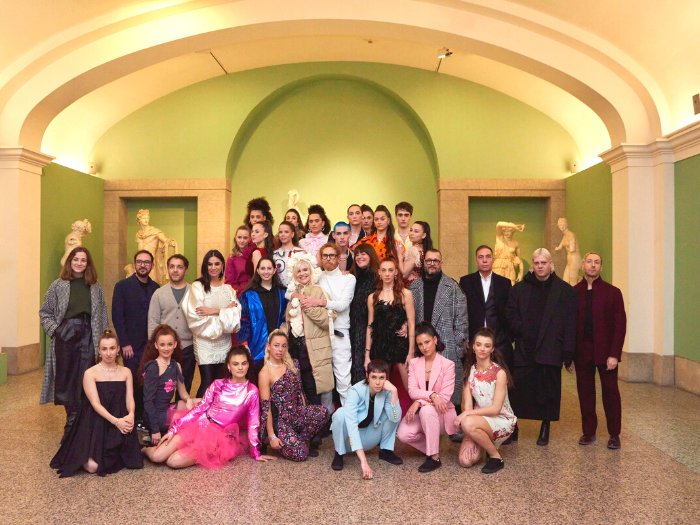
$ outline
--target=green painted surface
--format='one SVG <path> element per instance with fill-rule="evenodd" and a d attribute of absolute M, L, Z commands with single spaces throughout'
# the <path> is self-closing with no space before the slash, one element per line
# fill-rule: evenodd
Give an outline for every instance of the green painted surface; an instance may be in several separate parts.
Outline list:
<path fill-rule="evenodd" d="M 675 163 L 675 299 L 674 342 L 675 354 L 700 363 L 700 333 L 697 328 L 698 316 L 700 309 L 700 282 L 698 275 L 700 256 L 700 244 L 698 240 L 698 226 L 700 219 L 700 155 Z"/>
<path fill-rule="evenodd" d="M 93 258 L 99 277 L 102 273 L 103 267 L 104 199 L 103 193 L 104 180 L 55 164 L 50 164 L 43 168 L 43 175 L 41 181 L 41 264 L 40 269 L 41 299 L 42 303 L 46 292 L 51 283 L 58 278 L 61 270 L 60 260 L 64 253 L 64 244 L 66 236 L 71 232 L 71 224 L 77 220 L 89 219 L 93 232 L 82 239 L 83 246 L 89 250 Z M 45 352 L 45 337 L 42 329 L 41 333 L 42 351 L 42 364 Z"/>
<path fill-rule="evenodd" d="M 612 176 L 610 166 L 601 162 L 566 179 L 566 216 L 570 230 L 576 234 L 579 242 L 579 247 L 582 258 L 587 252 L 594 251 L 599 253 L 603 260 L 603 269 L 601 275 L 605 281 L 612 283 Z"/>
<path fill-rule="evenodd" d="M 178 252 L 183 254 L 190 263 L 186 277 L 186 281 L 192 283 L 197 277 L 197 204 L 196 199 L 175 198 L 161 199 L 144 199 L 128 199 L 127 204 L 127 211 L 129 220 L 127 234 L 127 259 L 130 263 L 138 249 L 135 237 L 139 229 L 136 219 L 137 214 L 140 209 L 148 209 L 150 213 L 150 225 L 162 230 L 167 237 L 175 240 L 178 245 Z"/>
<path fill-rule="evenodd" d="M 3 385 L 7 383 L 7 354 L 0 353 L 0 385 Z"/>
<path fill-rule="evenodd" d="M 546 200 L 541 198 L 469 198 L 469 249 L 470 253 L 469 266 L 469 273 L 477 271 L 474 253 L 477 247 L 485 244 L 495 249 L 496 225 L 500 220 L 525 225 L 524 232 L 514 232 L 513 239 L 519 243 L 525 272 L 530 269 L 531 254 L 538 248 L 544 246 L 544 236 Z"/>

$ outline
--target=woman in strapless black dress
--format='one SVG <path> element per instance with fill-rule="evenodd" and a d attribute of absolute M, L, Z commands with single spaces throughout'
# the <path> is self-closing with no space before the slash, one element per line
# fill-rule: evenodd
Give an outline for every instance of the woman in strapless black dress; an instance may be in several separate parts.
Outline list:
<path fill-rule="evenodd" d="M 50 463 L 51 467 L 58 470 L 60 477 L 69 477 L 82 467 L 88 472 L 102 476 L 119 471 L 123 468 L 143 468 L 143 461 L 134 425 L 134 415 L 133 380 L 129 369 L 118 365 L 116 361 L 119 351 L 116 335 L 107 329 L 99 340 L 99 352 L 101 359 L 98 364 L 85 371 L 83 382 L 83 387 L 87 398 L 80 405 L 74 423 L 60 448 Z"/>

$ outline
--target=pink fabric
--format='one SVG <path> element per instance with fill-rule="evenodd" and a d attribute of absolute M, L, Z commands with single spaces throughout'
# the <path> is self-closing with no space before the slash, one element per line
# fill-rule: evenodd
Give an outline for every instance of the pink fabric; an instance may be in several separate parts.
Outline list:
<path fill-rule="evenodd" d="M 432 455 L 439 453 L 439 445 L 440 435 L 446 433 L 444 427 L 444 415 L 440 416 L 432 405 L 424 405 L 415 416 L 413 421 L 408 423 L 404 417 L 399 426 L 397 432 L 397 438 L 402 442 L 410 445 L 425 454 Z"/>
<path fill-rule="evenodd" d="M 438 393 L 447 404 L 448 410 L 441 419 L 441 424 L 447 434 L 454 434 L 457 430 L 453 424 L 456 414 L 455 408 L 450 399 L 454 391 L 455 377 L 455 366 L 453 362 L 437 353 L 433 362 L 429 379 L 428 390 L 425 389 L 425 358 L 421 356 L 410 361 L 408 376 L 409 395 L 414 400 L 418 400 L 422 406 L 433 406 L 429 400 L 432 393 Z"/>
<path fill-rule="evenodd" d="M 199 404 L 183 417 L 179 419 L 171 426 L 169 433 L 174 435 L 183 432 L 187 426 L 187 436 L 195 441 L 186 445 L 198 458 L 204 450 L 208 459 L 202 460 L 209 462 L 212 454 L 220 459 L 233 452 L 235 447 L 228 447 L 219 433 L 219 429 L 226 435 L 235 425 L 236 442 L 238 442 L 238 426 L 246 425 L 250 443 L 250 453 L 256 460 L 260 457 L 258 431 L 260 423 L 259 391 L 256 386 L 248 381 L 244 383 L 233 383 L 228 378 L 216 380 L 207 390 Z M 220 453 L 207 447 L 223 447 Z M 187 441 L 183 433 L 183 442 Z M 215 435 L 208 436 L 208 431 Z"/>
<path fill-rule="evenodd" d="M 246 273 L 245 268 L 247 259 L 255 247 L 255 245 L 251 242 L 245 250 L 235 257 L 229 256 L 226 263 L 225 274 L 225 284 L 229 284 L 236 292 L 238 298 L 247 285 L 251 277 L 251 276 Z"/>
<path fill-rule="evenodd" d="M 170 407 L 167 412 L 166 425 L 171 426 L 174 422 L 183 417 L 188 413 L 188 409 L 178 409 Z"/>
<path fill-rule="evenodd" d="M 191 421 L 181 427 L 179 433 L 182 439 L 178 444 L 178 449 L 180 453 L 196 461 L 197 464 L 209 469 L 218 469 L 224 466 L 234 457 L 244 453 L 244 448 L 239 441 L 239 428 L 235 423 L 225 429 L 214 422 L 204 419 L 204 421 Z"/>
<path fill-rule="evenodd" d="M 307 234 L 299 243 L 300 247 L 304 249 L 308 253 L 314 256 L 316 256 L 321 247 L 328 242 L 328 236 L 321 233 L 316 235 L 311 233 L 307 233 Z"/>

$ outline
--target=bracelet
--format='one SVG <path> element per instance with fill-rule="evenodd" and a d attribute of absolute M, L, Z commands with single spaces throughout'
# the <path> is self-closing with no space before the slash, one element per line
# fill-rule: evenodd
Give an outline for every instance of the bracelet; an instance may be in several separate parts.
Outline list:
<path fill-rule="evenodd" d="M 278 439 L 276 435 L 274 433 L 269 435 L 269 438 L 270 444 L 273 439 Z"/>
<path fill-rule="evenodd" d="M 120 418 L 116 418 L 114 423 L 112 423 L 116 426 Z"/>

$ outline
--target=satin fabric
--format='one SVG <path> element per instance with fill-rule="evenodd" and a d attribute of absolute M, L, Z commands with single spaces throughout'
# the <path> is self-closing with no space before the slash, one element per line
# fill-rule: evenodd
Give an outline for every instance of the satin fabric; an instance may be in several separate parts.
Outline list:
<path fill-rule="evenodd" d="M 199 421 L 202 425 L 207 419 L 225 429 L 231 428 L 235 425 L 242 427 L 247 424 L 247 430 L 251 456 L 257 460 L 260 456 L 260 443 L 258 434 L 260 423 L 260 412 L 259 391 L 256 386 L 248 381 L 244 383 L 234 383 L 228 378 L 215 380 L 207 390 L 199 404 L 192 409 L 188 414 L 178 420 L 171 426 L 169 433 L 175 435 L 187 424 L 194 421 Z"/>

